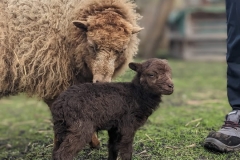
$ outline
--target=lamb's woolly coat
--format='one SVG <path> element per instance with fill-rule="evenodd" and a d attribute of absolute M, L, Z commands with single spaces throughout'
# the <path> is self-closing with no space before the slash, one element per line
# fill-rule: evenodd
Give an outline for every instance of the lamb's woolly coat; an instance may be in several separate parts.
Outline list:
<path fill-rule="evenodd" d="M 74 85 L 70 87 L 59 96 L 50 108 L 53 119 L 55 137 L 53 153 L 53 160 L 71 160 L 85 145 L 91 141 L 91 137 L 95 130 L 107 130 L 109 137 L 108 147 L 109 155 L 108 160 L 116 160 L 119 152 L 121 160 L 130 160 L 132 156 L 132 146 L 134 135 L 138 128 L 144 124 L 148 118 L 158 106 L 161 101 L 161 95 L 171 95 L 174 89 L 171 77 L 171 69 L 166 60 L 156 59 L 154 58 L 140 64 L 138 63 L 130 63 L 129 67 L 137 73 L 131 83 L 126 82 L 118 83 L 86 83 L 78 85 Z"/>
<path fill-rule="evenodd" d="M 8 95 L 13 95 L 22 92 L 42 98 L 46 100 L 54 98 L 69 86 L 73 84 L 85 82 L 92 82 L 95 76 L 102 81 L 111 81 L 111 78 L 115 76 L 125 69 L 128 63 L 137 52 L 138 45 L 139 41 L 136 34 L 132 34 L 137 26 L 137 21 L 140 17 L 135 11 L 135 4 L 129 0 L 37 0 L 0 0 L 0 92 L 0 97 Z M 73 21 L 77 21 L 86 22 L 84 26 L 77 22 L 73 26 Z"/>

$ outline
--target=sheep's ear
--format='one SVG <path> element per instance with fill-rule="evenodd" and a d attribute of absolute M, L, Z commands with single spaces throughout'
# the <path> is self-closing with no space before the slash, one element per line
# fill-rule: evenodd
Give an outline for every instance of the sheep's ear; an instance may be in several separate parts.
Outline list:
<path fill-rule="evenodd" d="M 135 27 L 133 27 L 132 32 L 132 34 L 135 34 L 139 32 L 145 28 Z"/>
<path fill-rule="evenodd" d="M 88 21 L 80 21 L 76 20 L 72 22 L 75 26 L 81 29 L 87 30 L 88 25 L 87 22 Z"/>
<path fill-rule="evenodd" d="M 139 72 L 141 69 L 142 65 L 139 63 L 135 63 L 131 62 L 130 64 L 129 62 L 129 68 L 137 72 Z"/>

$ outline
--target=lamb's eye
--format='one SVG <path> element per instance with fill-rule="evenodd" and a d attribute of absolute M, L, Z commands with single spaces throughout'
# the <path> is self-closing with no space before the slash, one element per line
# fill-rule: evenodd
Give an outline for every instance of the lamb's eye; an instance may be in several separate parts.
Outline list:
<path fill-rule="evenodd" d="M 155 76 L 152 74 L 148 74 L 149 77 L 153 78 Z"/>

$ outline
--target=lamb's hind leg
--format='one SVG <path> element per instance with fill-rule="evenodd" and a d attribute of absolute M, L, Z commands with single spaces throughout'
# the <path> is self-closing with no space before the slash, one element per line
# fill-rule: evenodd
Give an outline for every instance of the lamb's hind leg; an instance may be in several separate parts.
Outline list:
<path fill-rule="evenodd" d="M 94 129 L 92 123 L 90 122 L 76 122 L 69 128 L 67 133 L 66 136 L 63 141 L 60 145 L 59 149 L 53 153 L 53 159 L 56 160 L 72 160 L 80 150 L 82 150 L 85 145 L 91 141 L 92 135 L 94 133 Z"/>
<path fill-rule="evenodd" d="M 92 134 L 91 142 L 88 144 L 92 147 L 90 148 L 96 148 L 96 149 L 100 147 L 100 141 L 98 139 L 96 132 Z M 53 103 L 54 102 L 56 98 L 52 98 L 54 99 L 44 99 L 44 102 L 48 105 L 49 109 Z"/>

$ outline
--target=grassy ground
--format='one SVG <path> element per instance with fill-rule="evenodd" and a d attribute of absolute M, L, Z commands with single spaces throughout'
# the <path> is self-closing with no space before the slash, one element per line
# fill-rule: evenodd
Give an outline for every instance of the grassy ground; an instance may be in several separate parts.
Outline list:
<path fill-rule="evenodd" d="M 226 64 L 223 62 L 197 62 L 169 61 L 173 71 L 173 78 L 175 86 L 175 91 L 173 95 L 163 97 L 164 101 L 161 106 L 149 119 L 145 126 L 138 131 L 135 137 L 133 159 L 136 160 L 195 160 L 232 160 L 239 159 L 240 153 L 232 153 L 226 154 L 222 153 L 210 152 L 203 148 L 203 140 L 211 130 L 218 130 L 224 121 L 224 117 L 231 109 L 228 105 L 226 94 Z M 5 160 L 12 160 L 16 159 L 21 160 L 47 160 L 51 158 L 52 142 L 53 134 L 50 114 L 47 106 L 43 103 L 34 99 L 25 98 L 24 94 L 16 97 L 12 97 L 0 100 L 0 159 Z M 82 160 L 104 160 L 107 156 L 107 139 L 106 132 L 100 132 L 99 135 L 103 146 L 98 150 L 91 150 L 87 145 L 84 150 L 80 152 L 77 159 Z M 129 70 L 125 74 L 116 81 L 127 81 L 131 80 L 133 76 L 133 72 Z"/>

